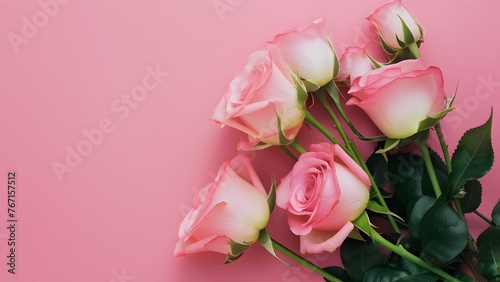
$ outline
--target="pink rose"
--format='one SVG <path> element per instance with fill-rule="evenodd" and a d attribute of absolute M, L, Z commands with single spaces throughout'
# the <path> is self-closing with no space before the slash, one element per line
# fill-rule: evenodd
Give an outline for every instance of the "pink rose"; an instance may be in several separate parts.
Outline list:
<path fill-rule="evenodd" d="M 354 80 L 349 93 L 353 97 L 347 101 L 346 105 L 356 105 L 363 109 L 385 136 L 395 139 L 400 139 L 408 137 L 418 132 L 421 121 L 444 110 L 445 104 L 445 98 L 442 73 L 440 69 L 433 66 L 425 68 L 420 60 L 406 60 L 399 63 L 373 70 Z"/>
<path fill-rule="evenodd" d="M 282 60 L 276 48 L 271 47 L 267 50 L 258 51 L 250 55 L 247 63 L 232 81 L 226 93 L 214 111 L 212 118 L 215 122 L 235 128 L 249 135 L 249 142 L 240 141 L 240 148 L 244 150 L 257 146 L 265 147 L 273 145 L 281 145 L 278 123 L 280 117 L 282 133 L 290 140 L 294 139 L 303 123 L 306 111 L 305 102 L 307 95 L 302 84 L 296 84 L 292 75 Z"/>
<path fill-rule="evenodd" d="M 355 226 L 350 222 L 355 220 L 365 209 L 369 200 L 370 181 L 363 169 L 342 150 L 340 146 L 327 143 L 311 145 L 308 152 L 301 155 L 290 173 L 283 179 L 277 190 L 277 205 L 288 211 L 288 224 L 293 233 L 300 236 L 300 253 L 320 253 L 324 251 L 332 252 L 339 247 Z"/>
<path fill-rule="evenodd" d="M 293 72 L 298 74 L 303 80 L 307 81 L 308 91 L 313 91 L 331 81 L 334 76 L 334 70 L 337 66 L 334 49 L 330 43 L 326 38 L 325 31 L 325 20 L 319 19 L 311 24 L 308 28 L 299 31 L 295 29 L 282 33 L 276 36 L 273 41 L 267 44 L 274 45 L 278 47 L 282 53 L 283 59 Z"/>
<path fill-rule="evenodd" d="M 340 71 L 336 81 L 343 81 L 349 79 L 350 84 L 352 84 L 353 80 L 358 77 L 363 75 L 367 72 L 374 69 L 373 64 L 364 47 L 349 46 L 345 51 L 340 60 Z"/>
<path fill-rule="evenodd" d="M 251 244 L 257 240 L 260 230 L 265 228 L 268 222 L 270 214 L 266 193 L 248 158 L 240 154 L 232 160 L 224 163 L 221 167 L 214 182 L 201 190 L 194 206 L 181 223 L 178 234 L 180 239 L 175 248 L 174 255 L 178 256 L 206 251 L 212 251 L 231 255 L 230 240 L 240 243 Z"/>
<path fill-rule="evenodd" d="M 407 45 L 423 40 L 423 30 L 413 17 L 403 5 L 401 0 L 395 0 L 382 6 L 367 18 L 369 20 L 376 26 L 383 41 L 389 47 L 394 50 L 400 50 L 406 48 Z M 412 40 L 407 40 L 404 33 L 403 22 L 408 28 L 411 33 L 406 36 L 412 36 Z"/>

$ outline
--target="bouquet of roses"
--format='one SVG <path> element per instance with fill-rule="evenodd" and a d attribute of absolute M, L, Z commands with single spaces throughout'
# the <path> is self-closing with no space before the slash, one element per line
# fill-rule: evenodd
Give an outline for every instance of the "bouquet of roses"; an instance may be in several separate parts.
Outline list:
<path fill-rule="evenodd" d="M 278 252 L 311 269 L 329 281 L 461 281 L 500 280 L 500 203 L 492 210 L 491 219 L 476 210 L 481 202 L 481 185 L 478 180 L 490 170 L 494 160 L 491 139 L 492 114 L 484 124 L 465 132 L 451 157 L 439 123 L 453 108 L 454 95 L 447 96 L 444 91 L 442 71 L 436 66 L 426 67 L 418 50 L 424 39 L 424 31 L 399 0 L 395 0 L 379 8 L 367 18 L 376 26 L 379 42 L 373 49 L 368 41 L 365 46 L 349 47 L 338 57 L 329 38 L 325 33 L 325 21 L 320 19 L 304 30 L 291 30 L 278 35 L 262 49 L 250 55 L 247 63 L 230 83 L 227 91 L 214 111 L 213 120 L 246 133 L 249 137 L 238 144 L 240 150 L 258 150 L 278 145 L 295 163 L 291 171 L 267 192 L 247 157 L 240 155 L 222 165 L 213 183 L 201 190 L 194 206 L 182 222 L 178 234 L 180 239 L 175 248 L 175 256 L 212 250 L 227 255 L 227 263 L 237 260 L 253 243 L 259 242 L 275 257 Z M 266 228 L 275 205 L 285 210 L 290 230 L 300 237 L 300 253 L 315 254 L 340 250 L 343 266 L 318 267 L 271 238 Z M 347 106 L 357 106 L 363 110 L 382 134 L 378 136 L 364 136 L 343 109 Z M 296 136 L 305 124 L 315 128 L 330 141 L 303 147 Z M 475 213 L 491 225 L 476 239 L 470 235 L 464 213 Z M 357 149 L 359 141 L 372 142 L 376 150 L 366 161 Z M 309 110 L 313 103 L 319 104 L 329 118 L 321 123 Z M 437 136 L 440 145 L 438 153 L 429 148 L 429 136 Z M 323 122 L 332 122 L 336 133 L 330 132 Z"/>

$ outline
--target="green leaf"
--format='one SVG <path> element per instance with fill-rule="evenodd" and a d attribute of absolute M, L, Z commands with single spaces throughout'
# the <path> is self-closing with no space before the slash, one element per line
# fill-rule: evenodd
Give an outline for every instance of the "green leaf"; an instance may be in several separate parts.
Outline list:
<path fill-rule="evenodd" d="M 227 255 L 226 260 L 223 264 L 228 264 L 236 260 L 241 257 L 246 250 L 250 247 L 252 243 L 240 243 L 236 242 L 231 239 L 230 242 L 231 253 Z"/>
<path fill-rule="evenodd" d="M 466 193 L 464 197 L 460 199 L 457 200 L 461 202 L 461 204 L 463 212 L 468 213 L 474 212 L 479 206 L 481 202 L 482 191 L 482 187 L 480 182 L 478 180 L 474 179 L 467 182 L 466 183 L 464 188 Z"/>
<path fill-rule="evenodd" d="M 345 282 L 352 282 L 351 278 L 348 276 L 347 272 L 343 268 L 336 266 L 329 266 L 322 269 L 329 273 Z M 325 279 L 326 282 L 330 281 Z"/>
<path fill-rule="evenodd" d="M 490 280 L 496 277 L 500 277 L 500 227 L 490 226 L 478 237 L 477 241 L 477 245 L 479 253 L 478 258 L 479 258 L 479 262 L 478 266 L 483 276 Z"/>
<path fill-rule="evenodd" d="M 268 196 L 267 200 L 270 212 L 271 213 L 275 210 L 276 202 L 276 181 L 273 175 L 272 180 L 272 184 Z"/>
<path fill-rule="evenodd" d="M 385 143 L 384 148 L 378 150 L 375 152 L 379 154 L 384 153 L 396 147 L 400 141 L 400 139 L 387 139 Z"/>
<path fill-rule="evenodd" d="M 500 199 L 495 206 L 492 211 L 492 220 L 495 225 L 500 227 Z"/>
<path fill-rule="evenodd" d="M 376 213 L 390 215 L 404 221 L 401 217 L 396 214 L 395 214 L 389 210 L 389 209 L 382 206 L 374 201 L 369 201 L 367 206 L 366 209 Z"/>
<path fill-rule="evenodd" d="M 374 179 L 378 187 L 382 187 L 387 183 L 388 179 L 388 173 L 387 169 L 388 165 L 383 155 L 375 153 L 374 153 L 367 159 L 366 164 Z"/>
<path fill-rule="evenodd" d="M 422 194 L 422 182 L 424 171 L 424 164 L 421 157 L 413 154 L 405 153 L 407 154 L 401 154 L 391 155 L 388 159 L 388 174 L 390 186 L 393 191 L 396 198 L 400 200 L 403 205 L 407 206 L 410 201 L 420 197 Z"/>
<path fill-rule="evenodd" d="M 460 280 L 460 281 L 467 282 L 474 282 L 474 280 L 469 276 L 460 271 L 456 270 L 453 276 L 454 277 Z"/>
<path fill-rule="evenodd" d="M 467 243 L 469 234 L 467 225 L 455 212 L 452 208 L 440 201 L 438 201 L 432 208 L 427 211 L 420 222 L 419 233 L 422 245 L 422 250 L 421 257 L 432 265 L 442 266 L 449 262 L 463 251 Z"/>
<path fill-rule="evenodd" d="M 362 281 L 363 273 L 372 267 L 380 265 L 385 263 L 385 258 L 380 251 L 379 244 L 371 242 L 372 241 L 366 242 L 360 241 L 347 238 L 343 243 L 341 247 L 340 254 L 343 264 L 347 272 L 353 281 Z"/>
<path fill-rule="evenodd" d="M 411 237 L 415 239 L 420 239 L 420 224 L 422 219 L 427 211 L 436 203 L 436 199 L 428 196 L 423 195 L 414 202 L 414 204 L 409 206 L 409 210 L 411 207 L 411 211 L 409 211 L 409 217 L 408 224 Z"/>
<path fill-rule="evenodd" d="M 491 140 L 491 129 L 493 110 L 492 110 L 489 118 L 486 123 L 478 127 L 471 129 L 464 134 L 460 140 L 451 160 L 452 166 L 452 171 L 449 178 L 449 182 L 445 194 L 446 200 L 450 200 L 464 185 L 466 181 L 479 178 L 485 175 L 492 167 L 494 158 Z"/>
<path fill-rule="evenodd" d="M 378 266 L 370 269 L 363 275 L 363 282 L 425 282 L 429 282 L 438 281 L 439 277 L 423 268 L 405 259 L 398 256 L 394 256 L 388 264 L 382 266 Z"/>

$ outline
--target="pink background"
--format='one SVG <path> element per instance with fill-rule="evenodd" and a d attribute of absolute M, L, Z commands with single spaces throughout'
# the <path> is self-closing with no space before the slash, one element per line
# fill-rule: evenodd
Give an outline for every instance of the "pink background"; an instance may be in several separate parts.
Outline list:
<path fill-rule="evenodd" d="M 242 0 L 172 1 L 74 1 L 58 5 L 58 10 L 44 20 L 38 1 L 2 0 L 0 4 L 0 145 L 0 281 L 189 281 L 198 280 L 229 281 L 251 280 L 282 281 L 322 281 L 321 277 L 301 268 L 290 268 L 271 257 L 259 246 L 252 247 L 242 259 L 230 265 L 221 265 L 224 256 L 208 253 L 177 258 L 172 255 L 177 238 L 178 225 L 191 205 L 197 190 L 210 182 L 222 161 L 237 155 L 235 144 L 243 135 L 229 128 L 221 129 L 210 121 L 211 113 L 233 76 L 245 62 L 248 55 L 276 34 L 295 26 L 304 27 L 317 18 L 326 17 L 328 30 L 339 52 L 348 45 L 363 43 L 368 22 L 364 18 L 387 1 L 258 1 Z M 443 68 L 447 93 L 451 94 L 459 81 L 460 85 L 456 105 L 460 110 L 449 115 L 443 126 L 452 152 L 463 131 L 486 121 L 491 106 L 500 107 L 500 68 L 499 1 L 421 1 L 407 0 L 405 4 L 427 32 L 421 50 L 425 62 Z M 103 135 L 102 141 L 59 181 L 52 167 L 53 162 L 65 163 L 66 146 L 74 148 L 86 138 L 81 131 L 98 128 L 101 121 L 108 119 L 114 130 Z M 7 173 L 11 170 L 17 171 L 17 275 L 6 273 L 7 238 L 6 219 Z M 142 84 L 149 65 L 169 74 L 126 115 L 110 107 L 124 104 L 115 101 Z M 274 148 L 250 155 L 266 187 L 270 182 L 270 172 L 281 178 L 293 164 L 279 151 Z M 497 176 L 500 172 L 499 163 L 482 180 L 485 195 L 480 210 L 488 216 L 499 195 Z M 293 249 L 298 250 L 298 241 L 286 227 L 284 214 L 279 211 L 272 217 L 271 234 Z M 16 47 L 9 40 L 13 33 L 22 36 L 23 16 L 33 23 L 33 15 L 42 26 Z M 326 267 L 337 254 L 308 256 L 312 261 Z M 476 236 L 487 226 L 475 216 L 468 216 Z M 493 125 L 493 146 L 499 149 L 500 127 L 496 116 Z M 230 5 L 227 11 L 219 15 L 213 5 Z M 364 150 L 366 157 L 371 149 L 368 145 Z"/>

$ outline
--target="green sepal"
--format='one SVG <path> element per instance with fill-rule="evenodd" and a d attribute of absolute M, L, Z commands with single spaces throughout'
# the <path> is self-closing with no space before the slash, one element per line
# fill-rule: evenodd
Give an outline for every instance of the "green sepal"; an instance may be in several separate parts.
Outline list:
<path fill-rule="evenodd" d="M 334 76 L 332 77 L 336 78 L 338 76 L 340 69 L 340 63 L 338 58 L 335 52 L 334 53 L 334 71 L 333 69 Z"/>
<path fill-rule="evenodd" d="M 398 44 L 402 49 L 406 48 L 406 45 L 404 41 L 400 40 L 400 39 L 396 34 L 396 37 Z"/>
<path fill-rule="evenodd" d="M 272 144 L 268 144 L 263 142 L 259 142 L 258 144 L 247 150 L 244 151 L 250 151 L 261 150 L 272 146 Z M 242 151 L 242 150 L 239 145 L 238 143 L 237 149 L 238 151 Z"/>
<path fill-rule="evenodd" d="M 429 116 L 423 120 L 419 122 L 418 132 L 429 128 L 435 125 L 447 114 L 453 110 L 453 108 L 447 108 L 433 116 Z"/>
<path fill-rule="evenodd" d="M 272 255 L 280 261 L 287 265 L 287 266 L 291 266 L 291 265 L 287 263 L 277 256 L 273 246 L 272 240 L 267 230 L 265 228 L 259 231 L 258 242 Z"/>
<path fill-rule="evenodd" d="M 321 87 L 309 81 L 305 79 L 301 79 L 301 80 L 305 87 L 307 91 L 312 92 L 316 91 Z M 302 104 L 300 101 L 300 97 L 298 102 Z M 302 95 L 301 93 L 300 95 Z"/>
<path fill-rule="evenodd" d="M 340 64 L 334 48 L 333 45 L 331 38 L 329 36 L 325 36 L 326 39 L 334 55 L 334 65 L 333 74 L 333 78 L 337 77 L 340 70 Z"/>
<path fill-rule="evenodd" d="M 399 219 L 404 222 L 404 221 L 401 217 L 394 213 L 389 210 L 389 209 L 382 206 L 376 202 L 374 201 L 369 201 L 367 206 L 366 209 L 376 213 L 388 215 L 390 215 Z"/>
<path fill-rule="evenodd" d="M 293 80 L 294 80 L 297 91 L 297 94 L 298 102 L 301 107 L 305 107 L 305 101 L 307 100 L 308 96 L 307 88 L 304 82 L 304 80 L 302 80 L 292 75 Z M 315 85 L 314 84 L 308 81 L 307 82 L 309 83 L 313 85 Z"/>
<path fill-rule="evenodd" d="M 376 153 L 381 154 L 386 152 L 394 148 L 399 144 L 400 140 L 401 139 L 390 139 L 390 138 L 385 141 L 385 143 L 384 148 L 382 148 L 376 151 Z"/>
<path fill-rule="evenodd" d="M 334 81 L 330 81 L 329 83 L 324 86 L 323 86 L 325 90 L 329 95 L 332 99 L 335 104 L 335 105 L 340 104 L 340 97 L 339 90 L 337 86 Z"/>
<path fill-rule="evenodd" d="M 276 181 L 274 175 L 272 178 L 272 183 L 268 196 L 267 201 L 269 208 L 270 213 L 271 213 L 275 210 L 276 202 Z"/>
<path fill-rule="evenodd" d="M 365 52 L 370 60 L 374 68 L 378 69 L 379 68 L 383 67 L 384 65 L 384 64 L 379 62 L 376 60 L 369 54 L 365 51 Z"/>
<path fill-rule="evenodd" d="M 351 222 L 356 226 L 356 227 L 371 238 L 372 236 L 371 229 L 372 231 L 372 225 L 369 218 L 365 210 L 358 218 Z"/>
<path fill-rule="evenodd" d="M 236 242 L 231 239 L 230 240 L 230 244 L 231 252 L 227 255 L 226 260 L 223 264 L 228 264 L 235 261 L 236 260 L 241 257 L 246 250 L 250 247 L 252 243 L 240 243 Z"/>
<path fill-rule="evenodd" d="M 288 139 L 285 135 L 283 131 L 281 123 L 281 119 L 276 111 L 275 110 L 277 121 L 278 131 L 279 141 L 281 145 L 287 145 L 293 142 L 293 139 Z"/>
<path fill-rule="evenodd" d="M 361 234 L 358 228 L 354 228 L 349 234 L 347 237 L 357 240 L 362 241 L 366 241 Z"/>
<path fill-rule="evenodd" d="M 397 50 L 395 50 L 390 46 L 389 45 L 382 36 L 383 35 L 379 34 L 379 39 L 383 48 L 385 52 L 389 54 L 393 54 L 397 53 Z"/>
<path fill-rule="evenodd" d="M 420 34 L 421 35 L 419 40 L 417 42 L 419 45 L 420 48 L 420 44 L 425 41 L 423 40 L 424 36 L 424 31 L 420 24 L 419 23 L 415 21 L 416 24 L 419 30 Z"/>
<path fill-rule="evenodd" d="M 404 21 L 401 17 L 402 16 L 397 15 L 400 19 L 402 26 L 403 31 L 404 43 L 407 45 L 415 42 L 415 39 L 412 33 L 405 22 Z"/>
<path fill-rule="evenodd" d="M 365 137 L 359 133 L 359 132 L 348 118 L 343 111 L 341 104 L 340 97 L 340 93 L 336 84 L 334 81 L 330 81 L 329 83 L 323 86 L 316 94 L 319 95 L 323 95 L 323 93 L 319 91 L 325 90 L 333 101 L 337 109 L 353 132 L 360 140 L 365 141 L 380 141 L 385 140 L 388 138 L 385 136 Z"/>

